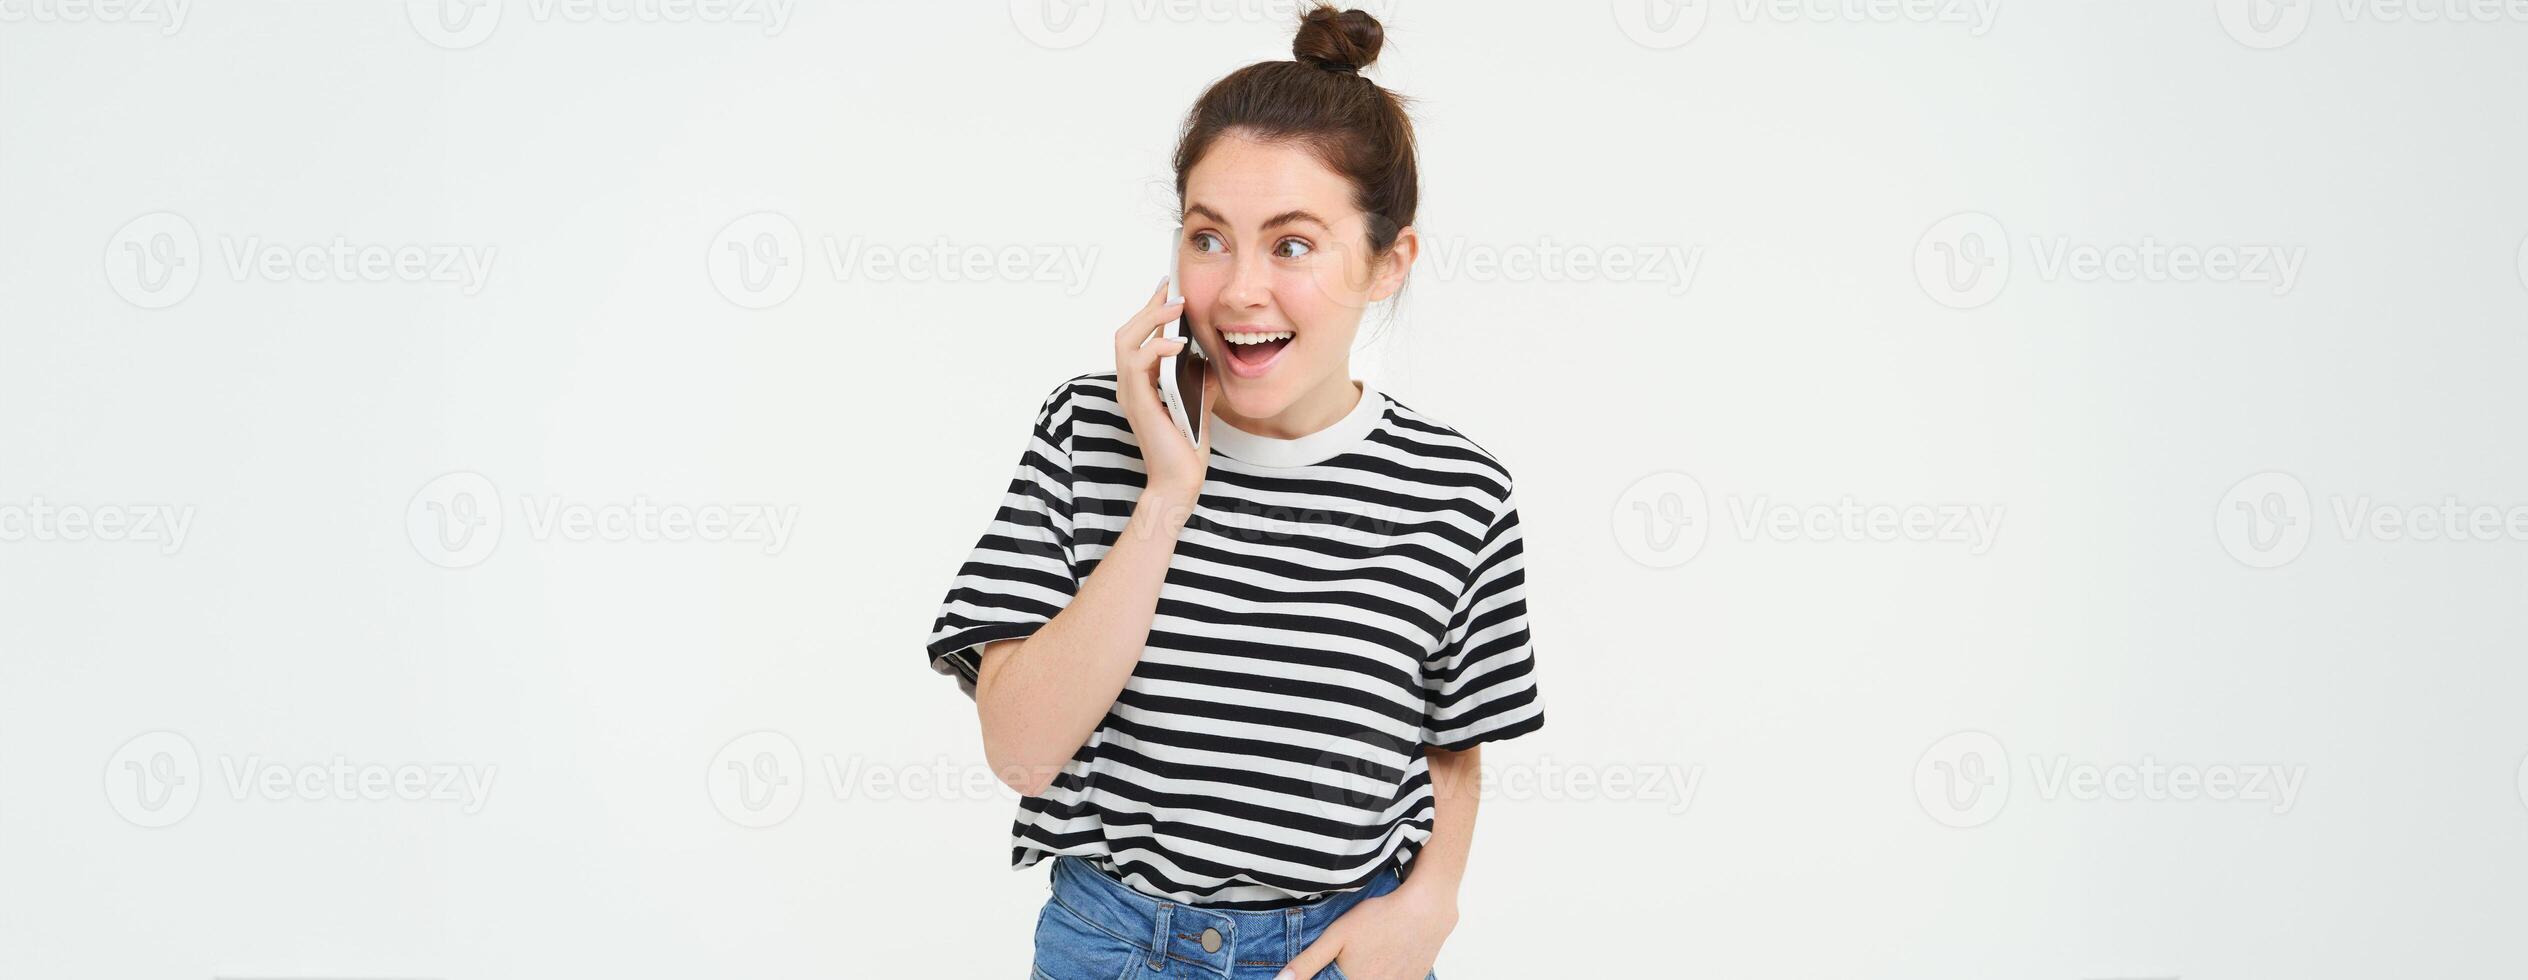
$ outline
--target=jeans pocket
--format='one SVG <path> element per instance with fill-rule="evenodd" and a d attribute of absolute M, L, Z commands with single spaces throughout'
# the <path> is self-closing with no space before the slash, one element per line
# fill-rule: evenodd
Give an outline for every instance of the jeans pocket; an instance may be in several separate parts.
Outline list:
<path fill-rule="evenodd" d="M 1034 938 L 1033 976 L 1041 980 L 1130 980 L 1140 975 L 1148 952 L 1141 946 L 1121 938 L 1076 913 L 1058 901 L 1049 899 L 1040 914 Z"/>

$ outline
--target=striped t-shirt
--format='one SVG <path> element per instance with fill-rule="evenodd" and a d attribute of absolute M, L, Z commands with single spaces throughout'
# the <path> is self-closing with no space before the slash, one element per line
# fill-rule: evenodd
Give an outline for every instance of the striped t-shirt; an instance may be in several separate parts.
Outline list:
<path fill-rule="evenodd" d="M 1362 384 L 1358 406 L 1330 427 L 1293 440 L 1254 436 L 1211 417 L 1213 454 L 1195 511 L 1182 527 L 1138 664 L 1106 716 L 1044 793 L 1022 798 L 1013 831 L 1013 869 L 1056 855 L 1079 855 L 1151 897 L 1221 908 L 1267 909 L 1359 887 L 1386 867 L 1403 868 L 1430 838 L 1435 810 L 1424 745 L 1459 749 L 1536 730 L 1544 723 L 1525 605 L 1522 535 L 1508 470 L 1466 436 Z M 1109 371 L 1069 379 L 1043 401 L 1005 497 L 951 586 L 926 645 L 930 665 L 972 697 L 981 645 L 1030 634 L 1061 610 L 1124 531 L 1144 483 L 1144 467 Z"/>

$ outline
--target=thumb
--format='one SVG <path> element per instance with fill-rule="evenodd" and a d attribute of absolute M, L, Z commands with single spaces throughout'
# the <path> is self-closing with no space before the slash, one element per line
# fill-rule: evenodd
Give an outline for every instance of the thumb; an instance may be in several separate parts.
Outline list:
<path fill-rule="evenodd" d="M 1334 960 L 1339 950 L 1339 943 L 1330 941 L 1330 937 L 1321 936 L 1319 940 L 1306 948 L 1282 971 L 1275 976 L 1274 980 L 1310 980 Z"/>

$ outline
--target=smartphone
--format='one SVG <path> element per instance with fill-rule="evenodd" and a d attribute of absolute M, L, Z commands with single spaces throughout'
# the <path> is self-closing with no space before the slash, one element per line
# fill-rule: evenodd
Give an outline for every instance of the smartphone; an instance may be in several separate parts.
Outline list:
<path fill-rule="evenodd" d="M 1160 334 L 1164 338 L 1184 339 L 1186 343 L 1176 354 L 1161 356 L 1159 363 L 1160 394 L 1173 423 L 1190 443 L 1199 444 L 1199 426 L 1208 409 L 1204 399 L 1206 373 L 1210 366 L 1191 327 L 1189 314 L 1182 313 Z M 1184 299 L 1181 287 L 1181 259 L 1183 252 L 1183 231 L 1180 225 L 1171 235 L 1169 245 L 1170 269 L 1167 281 L 1167 301 L 1174 302 Z"/>

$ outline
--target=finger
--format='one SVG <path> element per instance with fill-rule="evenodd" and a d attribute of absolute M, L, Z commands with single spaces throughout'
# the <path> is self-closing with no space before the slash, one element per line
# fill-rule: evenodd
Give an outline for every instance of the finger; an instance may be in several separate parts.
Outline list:
<path fill-rule="evenodd" d="M 1159 397 L 1161 381 L 1160 376 L 1165 367 L 1161 362 L 1161 356 L 1168 352 L 1164 348 L 1173 341 L 1162 340 L 1152 344 L 1137 353 L 1144 356 L 1144 364 L 1138 369 L 1146 378 L 1145 391 L 1149 399 L 1149 404 L 1155 409 L 1161 407 Z"/>
<path fill-rule="evenodd" d="M 1139 313 L 1118 330 L 1115 336 L 1115 344 L 1119 351 L 1137 348 L 1162 331 L 1167 325 L 1181 314 L 1183 303 L 1179 301 Z"/>
<path fill-rule="evenodd" d="M 1160 369 L 1159 358 L 1182 341 L 1168 339 L 1118 352 L 1118 399 L 1129 417 L 1156 408 Z"/>
<path fill-rule="evenodd" d="M 1135 367 L 1147 367 L 1155 373 L 1160 358 L 1176 353 L 1183 348 L 1185 342 L 1180 339 L 1170 338 L 1160 338 L 1139 346 L 1127 353 Z"/>
<path fill-rule="evenodd" d="M 1337 945 L 1321 937 L 1319 941 L 1310 945 L 1283 970 L 1275 976 L 1274 980 L 1309 980 L 1335 959 L 1339 949 Z"/>
<path fill-rule="evenodd" d="M 1163 323 L 1182 309 L 1183 300 L 1169 302 L 1166 298 L 1166 281 L 1164 276 L 1154 293 L 1141 309 L 1116 332 L 1116 340 L 1119 347 L 1124 345 L 1127 340 L 1136 345 L 1149 336 L 1152 327 Z"/>
<path fill-rule="evenodd" d="M 1176 318 L 1174 312 L 1169 312 L 1156 323 L 1151 328 L 1136 345 L 1146 345 L 1153 339 L 1175 340 L 1181 338 L 1169 338 L 1164 336 L 1168 327 Z M 1162 310 L 1171 311 L 1181 308 L 1173 304 Z"/>

